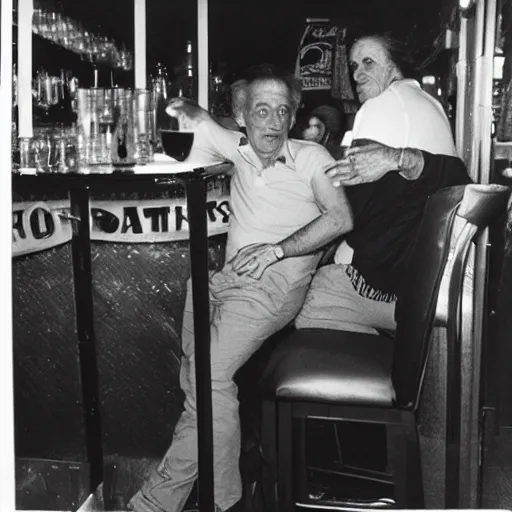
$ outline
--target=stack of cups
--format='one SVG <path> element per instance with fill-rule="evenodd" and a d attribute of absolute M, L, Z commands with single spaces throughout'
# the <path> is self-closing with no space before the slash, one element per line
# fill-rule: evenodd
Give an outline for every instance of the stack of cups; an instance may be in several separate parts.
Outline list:
<path fill-rule="evenodd" d="M 109 89 L 94 88 L 90 89 L 77 89 L 77 131 L 79 158 L 79 165 L 81 169 L 88 169 L 92 166 L 101 166 L 110 165 L 123 166 L 144 165 L 153 160 L 153 152 L 152 145 L 153 141 L 152 130 L 153 124 L 151 112 L 151 91 L 140 89 L 133 90 L 117 88 Z"/>
<path fill-rule="evenodd" d="M 89 167 L 91 163 L 91 146 L 90 142 L 91 138 L 91 119 L 92 115 L 91 110 L 91 94 L 89 89 L 79 88 L 77 91 L 77 133 L 78 159 L 79 169 L 83 170 Z"/>
<path fill-rule="evenodd" d="M 153 160 L 152 141 L 152 136 L 151 101 L 151 91 L 143 89 L 136 89 L 135 94 L 134 103 L 136 120 L 134 124 L 135 126 L 135 159 L 138 165 L 144 165 Z"/>

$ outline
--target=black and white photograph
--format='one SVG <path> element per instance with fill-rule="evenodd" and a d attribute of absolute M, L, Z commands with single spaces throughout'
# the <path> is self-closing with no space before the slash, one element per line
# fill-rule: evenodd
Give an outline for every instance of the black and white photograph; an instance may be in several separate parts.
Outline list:
<path fill-rule="evenodd" d="M 1 240 L 2 365 L 1 510 L 92 512 L 264 512 L 480 509 L 512 509 L 512 0 L 2 0 L 0 73 L 1 203 Z"/>

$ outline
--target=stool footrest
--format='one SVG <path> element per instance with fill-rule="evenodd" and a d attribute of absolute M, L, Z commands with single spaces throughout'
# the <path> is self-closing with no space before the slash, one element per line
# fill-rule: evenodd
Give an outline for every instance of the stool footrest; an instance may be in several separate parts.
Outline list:
<path fill-rule="evenodd" d="M 395 500 L 391 498 L 381 498 L 374 500 L 356 500 L 336 501 L 330 502 L 326 500 L 318 500 L 318 502 L 312 502 L 308 503 L 300 502 L 295 502 L 295 506 L 301 508 L 317 510 L 330 510 L 351 511 L 358 512 L 362 510 L 391 509 L 395 509 L 396 505 Z"/>
<path fill-rule="evenodd" d="M 390 474 L 366 469 L 353 466 L 333 466 L 334 467 L 324 468 L 326 467 L 307 466 L 308 471 L 324 473 L 361 479 L 387 484 L 393 485 L 393 476 Z"/>

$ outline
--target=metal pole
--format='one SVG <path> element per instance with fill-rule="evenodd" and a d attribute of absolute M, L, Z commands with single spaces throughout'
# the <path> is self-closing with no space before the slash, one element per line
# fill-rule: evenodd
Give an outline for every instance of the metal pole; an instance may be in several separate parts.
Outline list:
<path fill-rule="evenodd" d="M 90 237 L 89 206 L 89 191 L 87 185 L 79 184 L 75 187 L 71 187 L 69 192 L 71 216 L 73 228 L 72 251 L 76 312 L 77 331 L 82 391 L 85 413 L 86 439 L 87 454 L 90 465 L 91 488 L 95 489 L 103 479 L 103 455 L 101 422 L 99 406 L 99 386 L 93 311 L 92 286 L 92 271 Z"/>
<path fill-rule="evenodd" d="M 135 88 L 140 89 L 146 89 L 146 7 L 145 0 L 134 0 L 134 54 Z"/>
<path fill-rule="evenodd" d="M 203 176 L 197 175 L 185 181 L 189 229 L 189 243 L 195 341 L 195 355 L 198 447 L 198 502 L 200 512 L 214 512 L 213 449 L 212 404 L 211 379 L 209 294 L 207 221 L 206 208 L 206 188 Z"/>
<path fill-rule="evenodd" d="M 209 67 L 208 44 L 208 0 L 198 0 L 197 7 L 197 42 L 198 48 L 197 52 L 198 56 L 198 104 L 207 111 L 209 108 Z"/>
<path fill-rule="evenodd" d="M 472 406 L 465 411 L 467 416 L 460 419 L 467 427 L 468 436 L 462 438 L 461 452 L 463 456 L 461 468 L 461 497 L 459 508 L 478 508 L 479 492 L 481 488 L 481 466 L 480 455 L 482 435 L 482 399 L 484 386 L 482 368 L 483 346 L 487 332 L 487 307 L 489 244 L 489 232 L 487 228 L 479 239 L 475 249 L 474 269 L 472 343 L 470 355 L 463 367 L 468 377 L 467 392 L 471 400 L 467 400 Z M 492 107 L 494 55 L 497 9 L 497 0 L 486 0 L 482 17 L 482 50 L 481 65 L 477 67 L 481 74 L 480 100 L 479 104 L 480 114 L 480 125 L 475 127 L 476 138 L 480 144 L 480 153 L 478 173 L 479 182 L 485 184 L 490 183 L 492 148 Z"/>
<path fill-rule="evenodd" d="M 467 93 L 468 89 L 467 78 L 468 56 L 468 20 L 464 17 L 460 17 L 459 47 L 458 60 L 456 67 L 457 79 L 456 123 L 455 132 L 456 145 L 459 156 L 468 164 L 465 157 L 466 123 L 466 110 L 469 105 L 467 101 Z"/>

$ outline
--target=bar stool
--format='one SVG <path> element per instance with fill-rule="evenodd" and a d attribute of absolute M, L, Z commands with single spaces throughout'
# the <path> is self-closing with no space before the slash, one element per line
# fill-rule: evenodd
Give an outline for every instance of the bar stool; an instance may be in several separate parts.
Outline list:
<path fill-rule="evenodd" d="M 387 462 L 385 472 L 342 466 L 330 471 L 334 474 L 392 485 L 395 493 L 389 504 L 398 508 L 423 508 L 424 500 L 419 443 L 415 415 L 418 405 L 434 323 L 447 327 L 449 403 L 452 408 L 447 418 L 452 439 L 458 439 L 456 432 L 460 415 L 460 304 L 464 274 L 470 244 L 498 213 L 504 213 L 510 190 L 505 186 L 472 184 L 443 189 L 429 198 L 404 279 L 405 287 L 397 305 L 397 330 L 394 339 L 385 335 L 374 335 L 326 329 L 303 329 L 295 331 L 279 344 L 272 356 L 261 381 L 263 395 L 262 450 L 265 461 L 263 480 L 267 510 L 292 511 L 297 506 L 315 510 L 375 508 L 375 504 L 358 501 L 322 501 L 308 497 L 305 428 L 307 418 L 347 422 L 381 424 L 385 427 Z M 447 472 L 457 467 L 457 448 L 451 447 Z"/>

